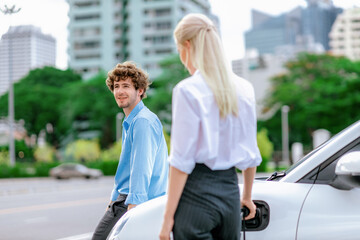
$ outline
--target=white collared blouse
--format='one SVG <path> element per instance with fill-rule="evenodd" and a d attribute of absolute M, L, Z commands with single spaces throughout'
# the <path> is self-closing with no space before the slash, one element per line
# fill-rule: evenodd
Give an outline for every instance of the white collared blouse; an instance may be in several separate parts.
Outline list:
<path fill-rule="evenodd" d="M 170 165 L 190 175 L 196 163 L 202 163 L 213 170 L 223 170 L 228 169 L 234 166 L 241 170 L 260 165 L 261 157 L 257 144 L 256 135 L 257 129 L 254 90 L 251 84 L 247 81 L 233 74 L 238 100 L 239 116 L 229 115 L 225 118 L 220 118 L 219 109 L 215 100 L 213 93 L 206 83 L 198 69 L 193 75 L 177 84 L 173 91 L 172 106 L 171 151 L 169 157 Z"/>

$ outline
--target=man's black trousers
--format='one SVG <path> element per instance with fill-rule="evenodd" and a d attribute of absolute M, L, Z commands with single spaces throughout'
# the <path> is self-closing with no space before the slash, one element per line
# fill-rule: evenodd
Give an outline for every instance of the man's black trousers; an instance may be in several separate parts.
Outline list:
<path fill-rule="evenodd" d="M 96 228 L 92 238 L 92 240 L 106 240 L 109 234 L 113 227 L 122 216 L 126 213 L 127 209 L 127 205 L 125 205 L 125 202 L 127 195 L 123 194 L 120 194 L 115 202 L 112 203 L 109 208 L 105 213 L 103 217 Z"/>

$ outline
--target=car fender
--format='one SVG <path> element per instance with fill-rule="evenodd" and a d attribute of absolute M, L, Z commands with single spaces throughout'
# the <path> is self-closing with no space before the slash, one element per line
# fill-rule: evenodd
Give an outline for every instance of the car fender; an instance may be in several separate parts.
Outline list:
<path fill-rule="evenodd" d="M 109 239 L 112 240 L 118 240 L 122 239 L 135 240 L 141 239 L 152 240 L 158 240 L 163 220 L 167 199 L 166 195 L 151 200 L 136 206 L 136 207 L 127 212 L 119 221 L 115 226 L 114 229 L 118 228 L 123 224 L 121 231 L 115 236 L 110 236 Z"/>
<path fill-rule="evenodd" d="M 261 200 L 266 202 L 270 208 L 270 219 L 269 224 L 264 230 L 248 232 L 246 234 L 246 239 L 277 239 L 282 240 L 295 239 L 298 222 L 298 218 L 302 205 L 307 194 L 311 187 L 311 184 L 298 184 L 282 182 L 260 181 L 255 181 L 253 187 L 253 200 Z M 110 240 L 129 239 L 149 239 L 147 240 L 157 239 L 161 229 L 167 196 L 162 196 L 139 205 L 127 213 L 117 224 L 114 228 L 116 228 L 123 224 L 121 231 Z M 240 191 L 242 188 L 242 184 L 239 184 Z M 283 224 L 285 221 L 286 225 Z"/>
<path fill-rule="evenodd" d="M 310 191 L 312 184 L 305 184 L 281 182 L 265 181 L 255 181 L 253 185 L 252 196 L 252 200 L 260 200 L 266 202 L 269 206 L 270 217 L 268 226 L 264 229 L 260 231 L 245 232 L 247 240 L 270 239 L 285 240 L 296 239 L 296 232 L 298 224 L 299 215 L 303 204 L 309 191 Z M 240 193 L 242 188 L 242 184 L 240 184 Z"/>

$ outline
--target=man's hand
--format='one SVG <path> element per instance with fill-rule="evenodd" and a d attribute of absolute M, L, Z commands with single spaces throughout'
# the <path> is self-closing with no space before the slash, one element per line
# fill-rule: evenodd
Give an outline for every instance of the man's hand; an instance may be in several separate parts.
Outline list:
<path fill-rule="evenodd" d="M 110 209 L 111 205 L 114 201 L 110 201 L 110 202 L 107 206 L 105 211 L 108 211 Z"/>
<path fill-rule="evenodd" d="M 128 211 L 133 208 L 136 207 L 136 204 L 128 204 L 128 210 L 127 208 Z"/>

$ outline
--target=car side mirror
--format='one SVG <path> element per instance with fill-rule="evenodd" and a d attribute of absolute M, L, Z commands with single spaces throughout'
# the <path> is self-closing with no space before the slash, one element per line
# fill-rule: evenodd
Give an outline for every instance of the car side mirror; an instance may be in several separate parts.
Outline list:
<path fill-rule="evenodd" d="M 355 152 L 350 152 L 343 155 L 338 161 L 336 165 L 335 171 L 336 177 L 332 183 L 330 185 L 336 188 L 343 190 L 349 190 L 356 187 L 360 187 L 360 151 L 353 151 Z"/>

